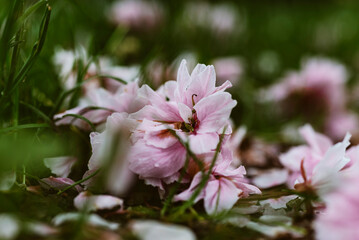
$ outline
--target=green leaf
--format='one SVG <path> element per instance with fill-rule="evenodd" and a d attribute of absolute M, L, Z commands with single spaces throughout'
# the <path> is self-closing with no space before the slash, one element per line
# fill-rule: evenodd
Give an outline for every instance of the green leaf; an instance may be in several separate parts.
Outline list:
<path fill-rule="evenodd" d="M 2 133 L 12 131 L 16 131 L 24 129 L 39 128 L 47 128 L 51 127 L 47 124 L 22 124 L 24 125 L 13 126 L 15 127 L 10 127 L 2 129 L 0 129 L 0 133 Z"/>

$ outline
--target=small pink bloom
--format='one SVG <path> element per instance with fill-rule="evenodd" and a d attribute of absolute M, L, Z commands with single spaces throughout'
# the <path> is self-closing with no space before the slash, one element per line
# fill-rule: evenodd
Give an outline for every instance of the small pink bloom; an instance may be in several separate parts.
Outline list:
<path fill-rule="evenodd" d="M 306 125 L 299 130 L 301 134 L 308 144 L 292 148 L 287 153 L 280 155 L 280 160 L 283 165 L 291 171 L 291 174 L 288 181 L 288 185 L 291 187 L 298 187 L 304 184 L 316 189 L 320 195 L 327 192 L 336 184 L 336 179 L 339 175 L 339 173 L 346 165 L 350 160 L 345 156 L 346 152 L 346 148 L 350 145 L 349 140 L 351 134 L 347 134 L 343 141 L 332 146 L 330 139 L 321 134 L 315 132 L 310 125 Z"/>
<path fill-rule="evenodd" d="M 139 99 L 137 96 L 138 86 L 138 82 L 132 82 L 125 85 L 118 89 L 116 93 L 112 93 L 102 88 L 94 89 L 90 90 L 87 94 L 88 95 L 80 100 L 79 106 L 59 114 L 55 115 L 54 119 L 56 120 L 56 125 L 65 125 L 70 124 L 75 125 L 83 129 L 88 129 L 89 126 L 84 120 L 75 118 L 72 116 L 65 116 L 69 114 L 74 114 L 81 115 L 91 121 L 94 125 L 98 125 L 105 122 L 107 117 L 111 115 L 114 112 L 123 112 L 130 113 L 135 112 L 142 108 L 146 103 L 146 99 Z M 98 109 L 90 109 L 93 107 Z"/>
<path fill-rule="evenodd" d="M 204 204 L 207 214 L 215 214 L 230 209 L 236 203 L 239 198 L 246 197 L 250 194 L 260 194 L 261 192 L 257 187 L 250 185 L 244 176 L 246 172 L 243 166 L 233 169 L 230 166 L 230 162 L 226 161 L 222 161 L 214 167 L 209 180 L 197 198 L 196 202 L 204 198 Z M 195 175 L 189 188 L 183 192 L 175 196 L 175 201 L 185 201 L 189 199 L 199 186 L 202 178 L 202 173 L 200 172 Z"/>
<path fill-rule="evenodd" d="M 228 122 L 231 111 L 236 104 L 229 93 L 223 92 L 231 84 L 227 82 L 219 87 L 215 87 L 216 76 L 213 66 L 206 66 L 199 63 L 190 75 L 188 71 L 184 60 L 178 71 L 177 82 L 173 81 L 166 82 L 160 92 L 155 92 L 145 84 L 139 91 L 139 98 L 149 99 L 149 104 L 136 113 L 129 115 L 133 118 L 142 121 L 132 136 L 134 144 L 131 154 L 130 169 L 144 178 L 158 179 L 170 177 L 177 173 L 183 167 L 186 157 L 186 150 L 176 138 L 169 130 L 170 129 L 175 132 L 184 141 L 188 141 L 191 150 L 196 154 L 202 154 L 214 151 L 219 141 L 219 136 Z M 226 134 L 230 134 L 232 129 L 228 128 Z"/>
<path fill-rule="evenodd" d="M 115 23 L 128 28 L 141 29 L 147 30 L 152 29 L 158 25 L 162 21 L 163 15 L 161 6 L 157 4 L 159 3 L 139 0 L 122 0 L 124 1 L 119 1 L 115 3 L 112 7 L 111 11 L 110 16 L 111 21 Z"/>
<path fill-rule="evenodd" d="M 279 83 L 275 85 L 266 92 L 267 99 L 280 101 L 295 93 L 301 93 L 313 95 L 313 99 L 320 101 L 323 109 L 327 109 L 331 112 L 339 109 L 343 109 L 345 105 L 345 83 L 347 79 L 347 72 L 344 66 L 332 60 L 321 58 L 313 58 L 303 62 L 301 71 L 291 73 Z"/>
<path fill-rule="evenodd" d="M 223 84 L 226 80 L 229 80 L 233 85 L 237 85 L 239 83 L 241 75 L 243 74 L 243 68 L 241 60 L 237 57 L 226 57 L 224 58 L 220 58 L 213 60 L 213 64 L 216 70 L 217 76 L 217 84 L 219 85 Z"/>
<path fill-rule="evenodd" d="M 349 169 L 345 170 L 346 174 L 344 178 L 343 176 L 339 181 L 338 187 L 323 199 L 326 205 L 326 207 L 317 217 L 314 223 L 315 235 L 317 240 L 334 240 L 338 239 L 355 240 L 359 239 L 359 231 L 358 227 L 359 221 L 359 200 L 358 191 L 359 173 L 358 162 Z"/>
<path fill-rule="evenodd" d="M 326 119 L 326 131 L 328 135 L 336 139 L 342 138 L 348 131 L 353 133 L 353 134 L 357 133 L 359 125 L 359 120 L 357 115 L 353 113 L 345 111 L 338 111 L 331 113 Z"/>
<path fill-rule="evenodd" d="M 132 151 L 129 142 L 129 137 L 130 131 L 133 131 L 137 127 L 138 123 L 136 120 L 128 118 L 128 113 L 115 113 L 107 118 L 106 127 L 102 133 L 92 132 L 90 135 L 92 150 L 92 155 L 89 161 L 88 166 L 89 170 L 85 173 L 84 178 L 85 178 L 97 170 L 101 168 L 105 171 L 107 170 L 106 175 L 105 182 L 107 190 L 116 195 L 124 195 L 129 188 L 131 187 L 134 180 L 134 174 L 128 169 L 128 154 Z M 96 176 L 83 183 L 87 188 L 91 186 L 96 179 Z M 114 152 L 114 156 L 110 154 Z"/>

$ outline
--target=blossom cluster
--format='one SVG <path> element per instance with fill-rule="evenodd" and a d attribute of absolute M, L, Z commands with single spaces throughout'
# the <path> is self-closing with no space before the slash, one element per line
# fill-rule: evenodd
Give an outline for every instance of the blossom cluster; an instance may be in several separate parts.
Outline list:
<path fill-rule="evenodd" d="M 83 90 L 79 105 L 55 116 L 57 126 L 72 124 L 88 132 L 92 126 L 90 137 L 92 153 L 88 163 L 88 170 L 84 173 L 82 186 L 75 186 L 79 194 L 74 200 L 75 208 L 92 211 L 117 208 L 123 209 L 126 202 L 126 197 L 138 179 L 143 180 L 145 184 L 155 187 L 162 199 L 170 198 L 169 190 L 174 183 L 180 186 L 171 200 L 175 202 L 186 201 L 196 203 L 202 200 L 207 214 L 216 214 L 229 211 L 240 198 L 245 198 L 252 194 L 262 194 L 260 190 L 286 184 L 298 196 L 292 195 L 269 199 L 258 202 L 261 207 L 254 205 L 244 211 L 249 213 L 264 212 L 262 218 L 276 218 L 281 215 L 280 221 L 289 219 L 282 214 L 288 203 L 304 193 L 316 196 L 316 200 L 312 201 L 316 216 L 314 223 L 318 239 L 330 239 L 327 233 L 327 225 L 336 226 L 335 212 L 356 197 L 352 194 L 356 181 L 358 146 L 349 147 L 351 134 L 347 133 L 342 141 L 336 144 L 326 135 L 316 132 L 309 123 L 298 129 L 299 133 L 306 144 L 295 146 L 278 155 L 281 167 L 263 171 L 250 169 L 253 179 L 246 178 L 246 169 L 241 163 L 241 153 L 237 151 L 246 131 L 243 127 L 232 133 L 233 124 L 229 117 L 237 103 L 226 90 L 233 85 L 229 80 L 217 84 L 214 66 L 199 64 L 190 72 L 184 59 L 179 66 L 176 79 L 167 81 L 156 90 L 145 84 L 140 86 L 140 79 L 129 79 L 115 85 L 102 84 L 103 87 L 94 87 L 94 81 L 115 81 L 110 77 L 103 79 L 99 78 L 97 70 L 89 70 L 94 77 L 82 85 Z M 304 72 L 293 77 L 309 80 L 302 82 L 298 80 L 279 84 L 266 94 L 284 99 L 298 89 L 320 91 L 320 96 L 324 95 L 329 112 L 344 108 L 345 102 L 330 99 L 330 91 L 340 94 L 345 76 L 345 71 L 332 63 L 314 62 L 308 62 Z M 68 177 L 76 160 L 72 157 L 46 158 L 45 163 L 57 177 L 42 179 L 47 185 L 62 189 L 75 183 Z M 284 232 L 296 236 L 303 236 L 298 232 L 279 227 L 269 228 L 244 218 L 245 225 L 272 237 Z M 324 68 L 323 64 L 334 71 L 331 88 L 324 90 L 319 87 L 328 82 L 320 76 L 314 76 L 310 69 L 315 67 Z M 97 172 L 106 170 L 104 195 L 92 195 L 91 191 L 96 189 Z M 357 234 L 340 227 L 337 230 L 349 234 L 347 239 L 355 239 Z M 125 68 L 118 68 L 114 75 L 123 74 Z M 69 76 L 75 70 L 71 68 L 65 76 Z M 345 218 L 340 216 L 341 222 L 346 223 Z M 347 184 L 346 188 L 341 188 L 341 184 Z M 276 91 L 274 95 L 270 95 L 270 91 Z M 336 99 L 342 99 L 340 95 Z"/>
<path fill-rule="evenodd" d="M 261 194 L 260 190 L 249 182 L 245 177 L 246 171 L 242 165 L 234 167 L 233 162 L 234 150 L 229 142 L 232 132 L 230 117 L 231 111 L 236 105 L 236 101 L 232 99 L 231 94 L 224 90 L 232 86 L 229 80 L 216 87 L 216 75 L 214 67 L 198 64 L 190 74 L 186 65 L 186 61 L 182 60 L 179 68 L 176 81 L 168 81 L 155 91 L 147 85 L 139 86 L 137 81 L 129 82 L 125 85 L 120 85 L 117 91 L 111 92 L 102 87 L 86 93 L 84 97 L 93 100 L 90 104 L 81 104 L 77 107 L 54 116 L 61 119 L 57 124 L 73 124 L 83 128 L 82 123 L 87 123 L 81 118 L 76 120 L 71 113 L 76 113 L 87 119 L 95 125 L 99 132 L 92 132 L 90 136 L 93 153 L 88 164 L 89 170 L 85 173 L 84 178 L 106 165 L 109 151 L 115 138 L 119 135 L 128 142 L 128 147 L 114 157 L 113 165 L 117 170 L 112 169 L 109 174 L 114 176 L 109 183 L 109 191 L 118 195 L 124 195 L 136 177 L 143 179 L 145 183 L 158 188 L 161 197 L 165 197 L 168 184 L 177 182 L 190 187 L 174 197 L 174 201 L 185 201 L 190 199 L 198 189 L 195 202 L 203 199 L 207 213 L 214 214 L 231 208 L 239 198 L 247 197 L 251 194 Z M 85 183 L 86 188 L 91 188 L 91 179 Z M 100 108 L 93 110 L 88 106 Z M 208 178 L 202 187 L 206 175 Z"/>

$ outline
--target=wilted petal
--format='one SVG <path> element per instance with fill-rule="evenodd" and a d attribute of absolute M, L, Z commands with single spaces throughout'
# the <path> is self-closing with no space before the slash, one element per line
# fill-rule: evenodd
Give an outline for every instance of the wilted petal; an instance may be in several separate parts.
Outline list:
<path fill-rule="evenodd" d="M 29 222 L 25 224 L 26 231 L 39 236 L 46 237 L 57 234 L 59 233 L 58 229 L 55 228 L 47 224 L 39 222 Z"/>
<path fill-rule="evenodd" d="M 79 219 L 84 219 L 84 222 L 90 225 L 98 227 L 101 227 L 112 230 L 116 230 L 120 227 L 118 223 L 111 222 L 106 220 L 95 214 L 88 214 L 90 215 L 75 212 L 71 212 L 69 213 L 63 213 L 58 215 L 54 217 L 52 221 L 55 226 L 59 226 L 66 222 L 75 222 L 81 220 Z"/>
<path fill-rule="evenodd" d="M 286 183 L 287 180 L 289 175 L 288 170 L 284 169 L 272 169 L 265 172 L 262 172 L 252 180 L 253 184 L 260 188 L 264 189 L 269 188 L 280 185 Z"/>
<path fill-rule="evenodd" d="M 195 240 L 196 238 L 194 233 L 188 228 L 183 226 L 171 224 L 165 224 L 157 221 L 151 220 L 135 220 L 129 223 L 131 230 L 132 228 L 133 233 L 137 236 L 142 240 L 154 240 L 152 239 L 161 240 Z"/>
<path fill-rule="evenodd" d="M 292 235 L 293 237 L 298 238 L 303 237 L 305 233 L 304 228 L 303 230 L 295 228 L 291 228 L 290 226 L 272 226 L 260 223 L 254 222 L 250 222 L 245 226 L 255 231 L 257 231 L 268 237 L 275 238 L 281 235 L 288 234 Z"/>
<path fill-rule="evenodd" d="M 286 204 L 290 201 L 299 197 L 295 195 L 291 195 L 289 196 L 285 196 L 278 198 L 269 199 L 261 201 L 260 200 L 260 205 L 264 206 L 266 204 L 270 204 L 268 205 L 274 209 L 286 208 L 287 206 Z"/>
<path fill-rule="evenodd" d="M 92 195 L 88 192 L 87 191 L 85 192 L 81 192 L 74 200 L 74 205 L 77 209 L 82 210 L 80 209 L 85 209 L 88 211 L 96 211 L 106 209 L 113 209 L 119 207 L 123 208 L 123 200 L 119 198 L 113 196 L 107 195 Z"/>
<path fill-rule="evenodd" d="M 0 175 L 0 191 L 9 191 L 12 187 L 16 181 L 16 172 L 14 171 L 8 171 L 6 172 L 2 172 Z"/>
<path fill-rule="evenodd" d="M 74 181 L 68 178 L 60 178 L 48 177 L 50 178 L 45 178 L 41 179 L 40 184 L 43 188 L 48 189 L 54 188 L 54 189 L 58 190 L 62 190 L 71 185 L 75 183 Z M 82 188 L 78 185 L 77 184 L 74 188 L 79 192 L 82 191 Z"/>
<path fill-rule="evenodd" d="M 74 157 L 70 156 L 62 156 L 64 157 L 45 158 L 44 161 L 45 166 L 49 168 L 53 174 L 54 174 L 59 177 L 66 178 L 70 174 L 73 164 L 78 160 Z"/>
<path fill-rule="evenodd" d="M 16 218 L 12 215 L 3 213 L 1 214 L 0 215 L 0 239 L 15 239 L 18 234 L 19 234 L 20 230 L 20 224 L 17 218 Z"/>

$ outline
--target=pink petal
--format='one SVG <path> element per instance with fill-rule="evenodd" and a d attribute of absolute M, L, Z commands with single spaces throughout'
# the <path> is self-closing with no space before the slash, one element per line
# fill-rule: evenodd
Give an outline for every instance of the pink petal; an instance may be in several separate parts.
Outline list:
<path fill-rule="evenodd" d="M 177 82 L 179 91 L 182 93 L 185 91 L 190 82 L 190 75 L 187 68 L 187 64 L 186 60 L 183 59 L 181 62 L 180 66 L 178 70 L 177 77 Z M 177 101 L 179 100 L 178 98 Z M 180 99 L 182 99 L 181 97 Z"/>
<path fill-rule="evenodd" d="M 333 145 L 332 141 L 329 138 L 322 134 L 316 133 L 313 128 L 309 125 L 308 124 L 302 127 L 301 127 L 299 131 L 302 136 L 313 150 L 317 153 L 323 155 L 324 155 L 327 150 Z"/>
<path fill-rule="evenodd" d="M 151 146 L 147 145 L 143 140 L 139 140 L 133 147 L 130 154 L 130 169 L 135 173 L 140 175 L 145 178 L 162 178 L 167 177 L 172 175 L 178 171 L 183 167 L 186 157 L 186 151 L 184 147 L 179 142 L 165 149 L 158 148 Z"/>
<path fill-rule="evenodd" d="M 225 178 L 222 178 L 219 180 L 208 181 L 205 191 L 204 205 L 207 213 L 212 214 L 218 213 L 223 211 L 231 209 L 238 199 L 238 197 L 242 192 L 242 190 L 238 189 L 231 181 Z"/>
<path fill-rule="evenodd" d="M 45 166 L 49 168 L 53 174 L 57 175 L 56 176 L 65 178 L 70 174 L 73 164 L 78 160 L 74 157 L 70 156 L 62 156 L 64 157 L 45 158 L 44 161 Z"/>
<path fill-rule="evenodd" d="M 194 192 L 198 186 L 202 179 L 202 174 L 203 173 L 199 172 L 194 177 L 191 183 L 189 188 L 174 197 L 174 201 L 184 201 L 189 200 Z M 204 197 L 204 191 L 202 191 L 197 197 L 195 200 L 196 203 Z"/>
<path fill-rule="evenodd" d="M 276 186 L 286 183 L 289 173 L 288 175 L 288 170 L 284 169 L 272 169 L 262 173 L 260 173 L 260 175 L 256 177 L 252 180 L 253 184 L 262 189 L 270 188 Z"/>
<path fill-rule="evenodd" d="M 283 165 L 288 169 L 294 171 L 298 171 L 299 173 L 300 169 L 301 161 L 304 159 L 306 159 L 310 151 L 310 150 L 307 146 L 303 145 L 301 146 L 299 146 L 291 148 L 289 151 L 279 156 L 279 159 L 282 165 Z"/>
<path fill-rule="evenodd" d="M 198 64 L 193 71 L 191 75 L 191 82 L 188 87 L 186 92 L 187 100 L 186 104 L 190 106 L 192 106 L 192 95 L 195 102 L 196 103 L 205 97 L 208 96 L 214 92 L 215 88 L 216 76 L 215 71 L 213 66 L 206 66 L 202 64 Z"/>
<path fill-rule="evenodd" d="M 123 208 L 123 200 L 119 198 L 108 195 L 92 195 L 88 192 L 81 192 L 74 200 L 74 205 L 76 208 L 80 210 L 86 208 L 86 210 L 91 211 L 95 211 L 107 209 L 112 209 L 116 207 L 120 207 Z"/>
<path fill-rule="evenodd" d="M 192 111 L 188 106 L 184 104 L 179 102 L 178 105 L 179 113 L 184 122 L 189 123 L 191 118 L 192 118 L 193 113 L 192 112 Z"/>
<path fill-rule="evenodd" d="M 201 154 L 210 152 L 215 151 L 217 146 L 219 142 L 219 135 L 216 133 L 208 133 L 204 134 L 198 133 L 198 134 L 189 136 L 189 144 L 191 151 L 192 151 L 196 154 Z"/>
<path fill-rule="evenodd" d="M 316 166 L 313 171 L 312 185 L 320 189 L 319 190 L 323 192 L 327 192 L 333 185 L 337 183 L 338 172 L 351 160 L 345 157 L 346 148 L 350 145 L 349 140 L 351 136 L 348 132 L 347 134 L 342 142 L 336 144 L 330 148 L 326 153 L 324 157 Z"/>
<path fill-rule="evenodd" d="M 227 123 L 232 110 L 238 102 L 232 99 L 230 94 L 225 92 L 218 92 L 200 100 L 194 107 L 197 113 L 197 116 L 200 122 L 200 126 L 199 127 L 198 132 L 202 133 L 207 132 L 216 132 L 221 128 Z"/>

